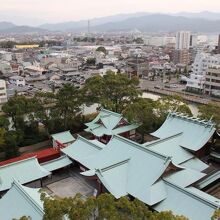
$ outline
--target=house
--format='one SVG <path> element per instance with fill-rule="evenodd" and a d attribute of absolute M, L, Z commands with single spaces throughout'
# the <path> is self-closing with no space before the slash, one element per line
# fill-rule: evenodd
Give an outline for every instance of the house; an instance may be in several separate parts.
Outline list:
<path fill-rule="evenodd" d="M 88 132 L 89 132 L 93 135 L 94 139 L 98 139 L 100 141 L 104 143 L 107 143 L 110 139 L 112 135 L 118 134 L 128 138 L 134 138 L 136 133 L 136 128 L 140 127 L 139 126 L 138 124 L 132 124 L 127 121 L 123 116 L 122 114 L 116 113 L 105 109 L 101 109 L 101 110 L 94 120 L 90 122 L 85 124 L 88 127 L 84 130 Z"/>
<path fill-rule="evenodd" d="M 14 85 L 19 86 L 25 86 L 25 79 L 23 77 L 19 76 L 13 76 L 9 78 L 9 82 Z"/>

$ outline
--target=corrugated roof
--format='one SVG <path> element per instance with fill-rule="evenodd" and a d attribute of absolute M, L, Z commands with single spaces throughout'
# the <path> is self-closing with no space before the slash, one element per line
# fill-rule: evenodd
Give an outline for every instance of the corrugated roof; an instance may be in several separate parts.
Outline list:
<path fill-rule="evenodd" d="M 48 171 L 51 172 L 55 170 L 63 168 L 71 164 L 72 164 L 72 162 L 68 157 L 64 155 L 65 156 L 62 156 L 56 159 L 49 161 L 45 163 L 42 163 L 41 166 Z"/>
<path fill-rule="evenodd" d="M 66 132 L 55 133 L 57 134 L 52 134 L 51 137 L 55 140 L 63 144 L 73 142 L 75 139 L 70 132 L 71 131 L 64 131 Z"/>
<path fill-rule="evenodd" d="M 51 173 L 46 170 L 42 167 L 40 165 L 37 160 L 37 158 L 33 157 L 34 158 L 30 158 L 16 162 L 3 166 L 0 167 L 0 191 L 3 191 L 9 189 L 14 180 L 14 179 L 18 180 L 21 184 L 28 183 L 42 178 L 47 176 L 51 174 Z"/>
<path fill-rule="evenodd" d="M 189 117 L 180 113 L 170 113 L 167 118 L 166 120 L 160 128 L 152 134 L 154 136 L 159 138 L 163 138 L 179 133 L 183 133 L 180 139 L 179 145 L 185 148 L 193 151 L 197 151 L 200 149 L 207 143 L 214 133 L 216 129 L 215 130 L 215 125 L 210 121 L 206 121 L 191 117 Z"/>
<path fill-rule="evenodd" d="M 43 218 L 44 212 L 43 207 L 43 203 L 40 198 L 40 194 L 39 189 L 34 189 L 26 187 L 21 185 L 18 181 L 14 180 L 9 191 L 0 199 L 0 218 L 3 220 L 11 220 L 15 218 L 18 219 L 23 216 L 31 216 L 32 219 L 37 220 L 42 220 Z"/>

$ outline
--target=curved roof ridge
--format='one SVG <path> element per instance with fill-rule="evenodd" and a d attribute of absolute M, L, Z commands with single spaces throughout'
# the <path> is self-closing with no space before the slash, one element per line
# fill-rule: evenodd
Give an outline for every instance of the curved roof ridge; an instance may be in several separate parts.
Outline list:
<path fill-rule="evenodd" d="M 178 112 L 170 112 L 167 117 L 167 118 L 171 117 L 175 117 L 180 118 L 184 120 L 186 120 L 200 124 L 204 125 L 205 126 L 213 126 L 216 124 L 211 120 L 213 119 L 207 120 L 196 117 L 190 116 L 186 114 Z"/>
<path fill-rule="evenodd" d="M 18 181 L 14 179 L 13 184 L 12 182 L 12 186 L 14 185 L 18 190 L 22 192 L 25 197 L 30 201 L 32 202 L 30 203 L 38 209 L 35 210 L 40 211 L 41 214 L 44 214 L 44 209 L 33 199 L 25 189 Z"/>
<path fill-rule="evenodd" d="M 118 135 L 114 135 L 111 140 L 115 138 L 116 138 L 122 141 L 130 144 L 131 146 L 131 144 L 135 147 L 146 152 L 150 153 L 155 156 L 159 158 L 164 160 L 166 163 L 167 159 L 170 159 L 170 156 L 164 155 L 160 153 L 154 151 L 143 146 L 142 145 L 131 140 Z"/>
<path fill-rule="evenodd" d="M 188 189 L 186 188 L 181 187 L 175 184 L 170 182 L 170 181 L 163 179 L 164 182 L 170 186 L 192 197 L 197 199 L 206 204 L 213 207 L 214 208 L 218 209 L 220 205 L 220 203 L 218 204 L 213 202 L 209 200 L 204 198 L 204 197 L 197 195 L 199 194 L 194 193 Z M 217 198 L 216 199 L 217 201 Z"/>
<path fill-rule="evenodd" d="M 89 140 L 85 138 L 80 135 L 77 135 L 77 140 L 76 141 L 79 139 L 91 145 L 100 150 L 102 149 L 104 148 L 102 148 L 94 143 L 95 142 L 92 142 Z M 72 145 L 67 146 L 69 147 Z"/>

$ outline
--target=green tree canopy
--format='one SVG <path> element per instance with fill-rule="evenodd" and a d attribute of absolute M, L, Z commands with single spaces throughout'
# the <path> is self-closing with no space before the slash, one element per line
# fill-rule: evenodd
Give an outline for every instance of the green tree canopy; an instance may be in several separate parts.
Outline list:
<path fill-rule="evenodd" d="M 106 48 L 102 46 L 101 46 L 97 48 L 96 51 L 100 52 L 104 52 L 102 53 L 107 54 Z"/>
<path fill-rule="evenodd" d="M 203 118 L 207 120 L 210 120 L 212 117 L 212 119 L 216 124 L 217 129 L 220 130 L 220 105 L 209 104 L 207 105 L 199 105 L 199 115 L 202 119 Z"/>
<path fill-rule="evenodd" d="M 144 135 L 147 133 L 152 132 L 154 125 L 155 120 L 156 118 L 154 114 L 154 105 L 155 105 L 154 101 L 150 99 L 145 99 L 141 98 L 139 99 L 133 103 L 127 106 L 125 110 L 123 112 L 125 116 L 130 122 L 140 124 L 140 126 L 138 129 L 138 130 L 142 137 L 142 143 L 144 140 Z"/>
<path fill-rule="evenodd" d="M 73 198 L 55 199 L 51 199 L 46 197 L 44 200 L 44 209 L 45 211 L 44 220 L 62 220 L 64 216 L 68 216 L 70 220 L 89 220 L 87 219 L 102 220 L 104 219 L 109 220 L 187 220 L 187 218 L 180 216 L 176 216 L 171 213 L 173 212 L 164 212 L 158 213 L 150 211 L 146 205 L 140 201 L 136 199 L 132 201 L 127 197 L 123 197 L 117 200 L 110 194 L 102 194 L 96 198 L 90 197 L 87 199 L 81 199 L 80 195 L 77 195 Z"/>
<path fill-rule="evenodd" d="M 87 103 L 98 103 L 102 105 L 103 107 L 116 112 L 122 112 L 122 111 L 128 104 L 132 103 L 141 95 L 141 91 L 137 90 L 137 86 L 139 85 L 139 80 L 136 78 L 128 79 L 127 75 L 123 74 L 116 74 L 110 71 L 107 74 L 102 77 L 100 76 L 95 76 L 86 80 L 85 86 L 84 89 L 85 95 L 87 98 Z"/>

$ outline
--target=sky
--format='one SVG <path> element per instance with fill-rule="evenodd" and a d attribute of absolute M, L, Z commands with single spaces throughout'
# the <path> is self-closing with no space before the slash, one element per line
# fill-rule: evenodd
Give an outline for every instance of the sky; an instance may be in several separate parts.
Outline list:
<path fill-rule="evenodd" d="M 54 23 L 68 21 L 75 21 L 85 19 L 90 19 L 96 17 L 100 17 L 123 13 L 148 12 L 173 13 L 185 11 L 190 12 L 210 11 L 215 12 L 220 12 L 220 0 L 0 0 L 0 21 L 9 21 L 16 24 L 33 25 L 39 25 L 43 23 Z"/>

